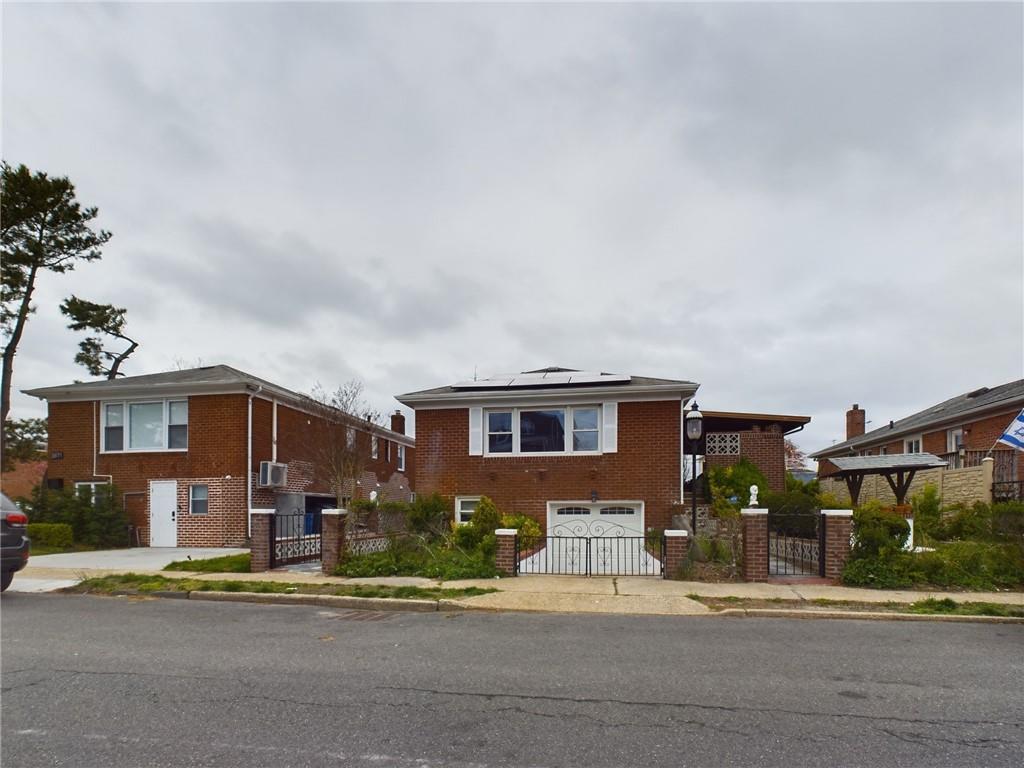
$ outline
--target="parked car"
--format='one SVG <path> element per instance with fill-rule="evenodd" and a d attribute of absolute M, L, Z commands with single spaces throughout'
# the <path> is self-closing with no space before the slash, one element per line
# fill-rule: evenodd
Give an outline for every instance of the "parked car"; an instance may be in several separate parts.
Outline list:
<path fill-rule="evenodd" d="M 10 585 L 16 572 L 27 566 L 30 550 L 30 541 L 27 535 L 28 516 L 4 494 L 0 493 L 0 591 L 5 591 Z"/>

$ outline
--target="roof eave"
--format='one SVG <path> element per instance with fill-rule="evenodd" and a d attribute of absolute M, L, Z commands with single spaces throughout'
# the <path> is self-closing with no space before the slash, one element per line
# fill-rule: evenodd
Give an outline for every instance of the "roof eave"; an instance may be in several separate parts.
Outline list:
<path fill-rule="evenodd" d="M 501 389 L 443 393 L 420 393 L 414 392 L 396 396 L 397 401 L 414 409 L 417 405 L 514 401 L 568 397 L 592 396 L 596 398 L 615 397 L 628 400 L 630 396 L 658 394 L 677 394 L 681 397 L 692 397 L 700 385 L 693 383 L 584 387 L 567 387 L 532 389 Z"/>

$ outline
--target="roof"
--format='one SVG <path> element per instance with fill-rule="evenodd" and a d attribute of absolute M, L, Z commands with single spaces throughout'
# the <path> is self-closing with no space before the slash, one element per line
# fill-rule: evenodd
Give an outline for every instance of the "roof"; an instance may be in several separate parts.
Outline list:
<path fill-rule="evenodd" d="M 836 457 L 829 460 L 840 471 L 831 473 L 825 476 L 833 476 L 841 473 L 881 474 L 889 471 L 926 469 L 930 468 L 947 467 L 947 462 L 930 453 L 917 453 L 913 454 L 896 454 L 873 456 L 858 456 Z"/>
<path fill-rule="evenodd" d="M 590 394 L 623 393 L 633 394 L 663 392 L 677 394 L 687 397 L 696 392 L 699 384 L 690 381 L 590 371 L 554 366 L 545 368 L 464 381 L 449 385 L 416 391 L 396 396 L 398 401 L 411 406 L 428 402 L 474 400 L 498 396 L 506 399 L 516 396 L 531 398 L 547 395 L 585 392 Z"/>
<path fill-rule="evenodd" d="M 705 432 L 717 431 L 748 430 L 755 426 L 765 428 L 773 424 L 779 425 L 785 434 L 800 428 L 811 421 L 811 417 L 807 416 L 719 411 L 702 411 Z"/>
<path fill-rule="evenodd" d="M 921 432 L 933 426 L 939 426 L 976 413 L 992 410 L 1001 407 L 1024 407 L 1024 378 L 991 388 L 984 387 L 961 394 L 911 415 L 859 436 L 833 445 L 809 455 L 813 458 L 825 457 L 907 435 Z"/>
<path fill-rule="evenodd" d="M 25 394 L 49 401 L 79 401 L 106 398 L 161 397 L 165 395 L 184 394 L 248 393 L 253 394 L 263 393 L 266 398 L 275 397 L 300 405 L 310 402 L 310 397 L 227 365 L 214 365 L 195 368 L 88 382 L 77 382 L 57 386 L 23 390 Z M 375 432 L 400 442 L 414 443 L 414 438 L 378 425 L 372 425 Z"/>

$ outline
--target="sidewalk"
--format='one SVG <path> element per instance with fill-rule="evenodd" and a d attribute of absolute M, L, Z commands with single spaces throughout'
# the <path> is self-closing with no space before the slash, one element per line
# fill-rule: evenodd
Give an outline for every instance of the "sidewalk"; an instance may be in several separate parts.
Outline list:
<path fill-rule="evenodd" d="M 879 590 L 804 583 L 713 583 L 673 581 L 650 577 L 521 576 L 514 578 L 464 580 L 445 582 L 415 577 L 346 578 L 283 570 L 259 573 L 206 574 L 176 571 L 137 571 L 172 578 L 237 581 L 272 581 L 299 584 L 371 584 L 454 588 L 479 587 L 500 590 L 494 593 L 452 601 L 466 608 L 525 611 L 670 615 L 697 615 L 711 612 L 709 608 L 691 597 L 726 598 L 783 601 L 792 605 L 818 600 L 844 601 L 864 603 L 911 603 L 929 598 L 948 598 L 958 602 L 989 602 L 1024 607 L 1024 592 L 974 592 Z M 129 572 L 125 569 L 76 569 L 30 566 L 16 576 L 10 591 L 49 591 L 73 585 L 83 578 Z"/>

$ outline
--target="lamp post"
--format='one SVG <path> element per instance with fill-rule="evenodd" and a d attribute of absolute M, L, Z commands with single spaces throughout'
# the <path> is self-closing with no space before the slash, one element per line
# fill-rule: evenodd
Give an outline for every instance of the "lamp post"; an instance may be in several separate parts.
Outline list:
<path fill-rule="evenodd" d="M 690 442 L 692 461 L 691 494 L 692 498 L 692 511 L 691 515 L 692 535 L 696 538 L 697 531 L 696 462 L 698 442 L 703 435 L 703 416 L 699 410 L 695 400 L 685 417 L 685 433 Z"/>

